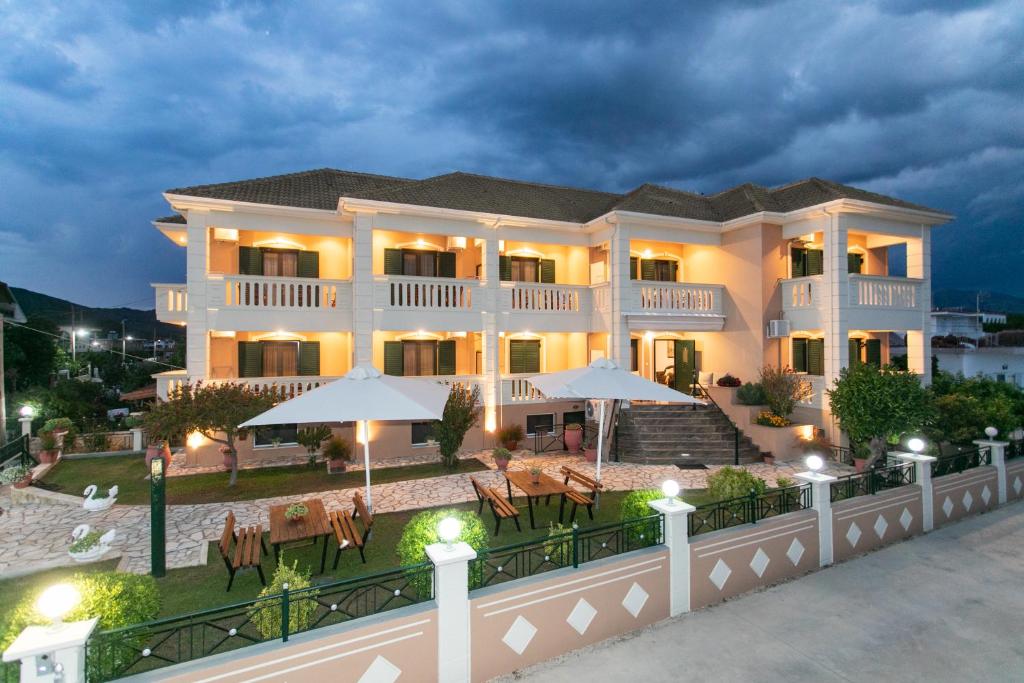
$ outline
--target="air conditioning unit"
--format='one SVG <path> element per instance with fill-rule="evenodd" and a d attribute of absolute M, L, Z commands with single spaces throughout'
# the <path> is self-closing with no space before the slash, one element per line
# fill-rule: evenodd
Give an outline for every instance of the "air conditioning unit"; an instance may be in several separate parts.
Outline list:
<path fill-rule="evenodd" d="M 767 328 L 767 332 L 766 336 L 769 338 L 780 338 L 789 337 L 791 329 L 790 321 L 781 319 L 779 320 L 770 320 Z"/>

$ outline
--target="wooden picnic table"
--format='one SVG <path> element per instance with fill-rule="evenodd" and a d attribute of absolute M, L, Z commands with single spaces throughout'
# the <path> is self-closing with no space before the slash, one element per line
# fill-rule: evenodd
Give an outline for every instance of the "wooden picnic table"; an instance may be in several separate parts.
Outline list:
<path fill-rule="evenodd" d="M 513 484 L 524 493 L 527 499 L 531 529 L 535 529 L 533 505 L 534 500 L 545 496 L 550 503 L 550 496 L 555 495 L 561 496 L 573 489 L 558 480 L 543 473 L 539 474 L 538 483 L 533 483 L 533 475 L 524 470 L 506 470 L 505 475 L 509 499 L 513 498 L 512 488 Z M 560 506 L 559 524 L 562 520 L 562 506 Z"/>
<path fill-rule="evenodd" d="M 320 537 L 326 537 L 331 531 L 329 519 L 322 500 L 318 498 L 312 498 L 300 502 L 306 505 L 309 511 L 307 515 L 300 520 L 292 521 L 286 519 L 285 512 L 290 503 L 270 507 L 270 541 L 274 548 L 275 560 L 279 562 L 280 550 L 282 545 L 293 544 L 311 539 L 313 545 Z"/>

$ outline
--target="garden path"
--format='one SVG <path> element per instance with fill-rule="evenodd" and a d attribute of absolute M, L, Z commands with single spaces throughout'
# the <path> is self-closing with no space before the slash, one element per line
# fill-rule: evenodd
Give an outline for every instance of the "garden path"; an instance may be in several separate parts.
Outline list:
<path fill-rule="evenodd" d="M 149 572 L 150 528 L 148 506 L 118 505 L 104 512 L 91 512 L 69 505 L 38 503 L 12 505 L 8 491 L 0 490 L 0 578 L 37 572 L 47 568 L 75 564 L 66 553 L 71 531 L 80 523 L 104 530 L 117 528 L 117 537 L 105 559 L 121 556 L 120 569 L 138 573 Z M 268 529 L 270 506 L 314 496 L 320 497 L 328 509 L 349 508 L 356 487 L 323 492 L 234 502 L 168 506 L 166 514 L 167 530 L 167 567 L 172 568 L 206 564 L 209 542 L 219 538 L 226 512 L 232 509 L 240 525 L 262 524 Z M 475 499 L 467 473 L 373 485 L 374 512 L 383 513 L 465 502 Z M 705 488 L 708 470 L 681 470 L 674 467 L 607 462 L 602 468 L 602 478 L 608 490 L 627 490 L 657 487 L 667 478 L 677 479 L 683 489 Z M 593 476 L 594 466 L 578 455 L 550 454 L 534 457 L 531 451 L 521 451 L 513 462 L 512 469 L 526 469 L 535 465 L 557 478 L 560 465 L 569 465 Z M 745 467 L 774 486 L 777 477 L 793 477 L 801 462 L 774 465 L 756 464 Z M 496 486 L 503 483 L 503 477 L 494 467 L 488 451 L 477 456 L 493 469 L 474 473 L 485 485 Z"/>

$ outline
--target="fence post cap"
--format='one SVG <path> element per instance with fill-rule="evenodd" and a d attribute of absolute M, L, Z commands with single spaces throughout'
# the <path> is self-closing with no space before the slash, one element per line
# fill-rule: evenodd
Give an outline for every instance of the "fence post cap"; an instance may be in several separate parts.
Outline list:
<path fill-rule="evenodd" d="M 684 501 L 676 499 L 670 500 L 663 498 L 648 501 L 648 506 L 660 513 L 669 516 L 683 514 L 687 514 L 695 511 L 696 507 Z"/>
<path fill-rule="evenodd" d="M 938 459 L 934 456 L 898 451 L 894 451 L 887 454 L 905 461 L 914 462 L 932 462 Z"/>
<path fill-rule="evenodd" d="M 456 542 L 450 547 L 444 543 L 433 544 L 426 546 L 425 551 L 431 562 L 436 566 L 442 566 L 459 562 L 467 562 L 477 557 L 476 551 L 468 544 L 464 542 Z"/>
<path fill-rule="evenodd" d="M 98 623 L 98 617 L 87 620 L 67 623 L 63 623 L 57 626 L 30 626 L 24 629 L 10 646 L 3 652 L 3 662 L 12 662 L 35 656 L 78 647 L 83 647 Z"/>
<path fill-rule="evenodd" d="M 808 483 L 823 483 L 835 481 L 839 478 L 835 476 L 820 473 L 818 472 L 806 471 L 804 472 L 796 473 L 792 476 L 798 480 Z"/>
<path fill-rule="evenodd" d="M 981 440 L 974 440 L 972 443 L 979 446 L 990 447 L 994 447 L 998 446 L 1005 447 L 1009 445 L 1008 441 L 980 439 Z"/>

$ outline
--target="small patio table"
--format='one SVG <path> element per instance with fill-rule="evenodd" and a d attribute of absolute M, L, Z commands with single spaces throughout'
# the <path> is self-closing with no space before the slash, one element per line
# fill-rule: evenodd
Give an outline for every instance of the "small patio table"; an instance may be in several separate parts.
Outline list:
<path fill-rule="evenodd" d="M 311 545 L 315 545 L 318 538 L 327 536 L 331 531 L 328 516 L 322 500 L 317 497 L 301 501 L 310 510 L 305 517 L 299 520 L 291 521 L 284 516 L 289 503 L 270 507 L 270 540 L 274 549 L 275 561 L 279 562 L 281 546 L 286 544 L 292 547 L 302 547 L 298 542 L 312 539 Z M 324 543 L 328 542 L 325 537 Z"/>
<path fill-rule="evenodd" d="M 553 495 L 563 495 L 572 489 L 560 481 L 542 473 L 539 476 L 537 484 L 533 482 L 533 475 L 524 470 L 510 470 L 505 472 L 507 488 L 510 502 L 513 496 L 512 491 L 513 484 L 527 496 L 528 507 L 531 529 L 535 529 L 533 505 L 534 500 L 543 497 L 549 498 Z M 559 523 L 562 523 L 562 506 L 560 506 Z"/>

